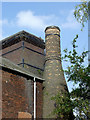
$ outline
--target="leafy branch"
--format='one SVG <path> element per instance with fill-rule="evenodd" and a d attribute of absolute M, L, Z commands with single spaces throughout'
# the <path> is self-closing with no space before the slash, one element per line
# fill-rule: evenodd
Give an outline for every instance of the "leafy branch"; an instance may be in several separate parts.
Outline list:
<path fill-rule="evenodd" d="M 73 81 L 76 85 L 78 82 L 79 86 L 77 88 L 73 89 L 71 93 L 58 93 L 53 99 L 56 103 L 56 107 L 54 111 L 54 114 L 56 114 L 61 118 L 65 119 L 66 120 L 66 117 L 68 117 L 68 120 L 72 118 L 69 117 L 73 115 L 71 115 L 72 110 L 75 111 L 75 110 L 78 111 L 78 119 L 83 120 L 84 120 L 83 118 L 83 114 L 88 117 L 89 105 L 90 105 L 89 101 L 90 97 L 90 68 L 89 64 L 86 68 L 83 64 L 85 60 L 85 59 L 87 56 L 88 51 L 83 51 L 80 56 L 77 52 L 77 48 L 78 46 L 76 44 L 76 40 L 77 42 L 78 35 L 75 35 L 77 36 L 73 39 L 72 46 L 72 51 L 68 51 L 66 48 L 64 51 L 65 55 L 61 58 L 67 62 L 68 62 L 69 60 L 70 64 L 64 72 L 66 73 L 68 79 L 68 83 L 69 81 Z"/>
<path fill-rule="evenodd" d="M 84 1 L 85 2 L 81 2 L 83 3 L 78 5 L 75 7 L 74 15 L 77 21 L 82 24 L 82 29 L 80 30 L 83 30 L 84 25 L 85 27 L 85 22 L 87 22 L 89 17 L 90 9 L 90 2 Z"/>

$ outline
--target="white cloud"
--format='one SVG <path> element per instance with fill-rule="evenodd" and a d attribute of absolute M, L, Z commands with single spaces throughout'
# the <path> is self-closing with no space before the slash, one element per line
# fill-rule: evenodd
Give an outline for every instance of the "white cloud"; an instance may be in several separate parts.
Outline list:
<path fill-rule="evenodd" d="M 8 21 L 8 19 L 6 19 L 0 20 L 0 28 L 2 28 L 2 25 L 5 25 L 5 28 L 7 25 L 7 28 L 12 28 L 10 29 L 18 27 L 19 28 L 28 28 L 36 31 L 40 31 L 40 32 L 45 30 L 46 27 L 50 25 L 56 25 L 63 29 L 69 28 L 70 29 L 75 29 L 79 28 L 80 24 L 74 19 L 73 13 L 74 11 L 72 10 L 68 12 L 69 11 L 65 11 L 61 10 L 60 13 L 60 15 L 56 16 L 58 15 L 49 14 L 51 15 L 38 15 L 34 12 L 33 12 L 30 10 L 26 11 L 19 11 L 15 17 L 16 18 L 12 18 L 14 19 Z M 2 33 L 1 30 L 3 29 L 0 29 L 0 39 L 4 38 L 3 37 L 1 33 Z M 3 32 L 4 34 L 4 31 Z"/>
<path fill-rule="evenodd" d="M 22 11 L 18 13 L 16 17 L 17 19 L 17 24 L 21 27 L 26 27 L 37 30 L 41 30 L 46 29 L 44 28 L 50 24 L 48 23 L 52 24 L 50 22 L 52 18 L 53 20 L 54 16 L 53 15 L 49 16 L 43 16 L 35 15 L 35 13 L 29 10 L 27 11 Z"/>
<path fill-rule="evenodd" d="M 66 19 L 66 22 L 62 24 L 62 28 L 65 28 L 76 29 L 80 28 L 80 25 L 74 17 L 74 13 L 73 15 L 74 11 L 75 10 L 71 10 L 70 12 L 69 10 L 69 13 Z"/>

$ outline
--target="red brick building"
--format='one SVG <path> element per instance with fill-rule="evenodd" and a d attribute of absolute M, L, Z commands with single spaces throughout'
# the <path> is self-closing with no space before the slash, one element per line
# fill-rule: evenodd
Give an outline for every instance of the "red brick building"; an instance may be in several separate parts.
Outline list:
<path fill-rule="evenodd" d="M 36 85 L 36 114 L 38 118 L 42 118 L 42 87 L 43 79 L 25 70 L 25 69 L 20 67 L 9 60 L 4 58 L 2 58 L 2 63 L 0 63 L 0 72 L 2 72 L 2 118 L 18 118 L 18 116 L 19 112 L 23 112 L 30 113 L 33 117 L 34 113 L 34 107 L 33 109 L 34 103 L 34 89 L 33 91 L 34 85 L 34 79 L 35 77 Z"/>
<path fill-rule="evenodd" d="M 34 117 L 34 113 L 36 110 L 36 114 L 35 112 L 37 118 L 42 118 L 42 97 L 43 99 L 42 91 L 43 87 L 42 85 L 43 81 L 42 74 L 44 70 L 44 66 L 45 56 L 44 52 L 45 44 L 42 39 L 35 36 L 31 34 L 24 31 L 22 31 L 20 32 L 15 34 L 1 41 L 0 45 L 2 45 L 0 50 L 2 62 L 0 64 L 0 68 L 1 66 L 0 72 L 2 72 L 2 118 L 18 118 L 19 113 L 21 112 L 25 112 L 29 113 Z M 35 90 L 34 85 L 34 81 L 36 81 L 36 97 L 34 96 Z M 33 107 L 35 107 L 34 104 L 36 98 L 36 108 Z"/>
<path fill-rule="evenodd" d="M 27 32 L 23 31 L 22 31 L 20 32 L 19 32 L 7 38 L 6 38 L 0 42 L 2 53 L 1 51 L 1 55 L 5 58 L 6 58 L 19 65 L 20 66 L 21 66 L 27 69 L 31 72 L 36 74 L 37 75 L 41 77 L 43 75 L 39 74 L 42 73 L 44 70 L 45 55 L 44 51 L 45 47 L 45 44 L 43 40 L 42 39 L 35 36 Z"/>
<path fill-rule="evenodd" d="M 40 38 L 36 37 L 36 36 L 24 31 L 19 32 L 7 38 L 6 38 L 0 42 L 1 47 L 0 50 L 0 54 L 2 57 L 2 62 L 0 63 L 2 75 L 2 117 L 5 118 L 23 118 L 23 116 L 30 118 L 30 117 L 39 118 L 57 118 L 57 116 L 55 115 L 50 115 L 53 110 L 54 110 L 55 106 L 55 102 L 51 102 L 51 97 L 56 95 L 58 91 L 59 92 L 61 91 L 65 92 L 68 91 L 64 76 L 64 74 L 62 70 L 61 58 L 60 45 L 60 29 L 56 26 L 50 26 L 46 28 L 45 32 L 45 36 L 46 42 L 45 42 Z M 46 56 L 45 53 L 45 47 L 46 49 Z"/>

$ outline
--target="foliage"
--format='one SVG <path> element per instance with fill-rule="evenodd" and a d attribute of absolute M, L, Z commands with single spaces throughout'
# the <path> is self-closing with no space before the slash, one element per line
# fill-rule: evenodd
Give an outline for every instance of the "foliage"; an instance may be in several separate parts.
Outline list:
<path fill-rule="evenodd" d="M 70 66 L 67 67 L 67 70 L 65 70 L 66 76 L 67 74 L 68 81 L 72 81 L 76 84 L 77 83 L 79 83 L 79 88 L 81 88 L 80 92 L 81 91 L 80 95 L 84 97 L 86 97 L 86 93 L 85 95 L 83 94 L 88 92 L 88 88 L 90 85 L 90 66 L 89 64 L 86 68 L 83 64 L 85 60 L 86 55 L 87 56 L 88 51 L 85 51 L 81 53 L 81 55 L 78 54 L 76 50 L 76 49 L 78 46 L 76 44 L 76 40 L 78 37 L 78 36 L 77 34 L 73 41 L 72 46 L 73 44 L 73 50 L 68 52 L 68 49 L 67 51 L 65 50 L 63 51 L 66 51 L 64 56 L 63 59 L 64 59 L 70 62 L 71 63 Z"/>
<path fill-rule="evenodd" d="M 70 64 L 64 72 L 65 72 L 69 83 L 69 81 L 74 82 L 75 85 L 78 84 L 78 87 L 74 89 L 73 89 L 71 93 L 59 93 L 54 97 L 51 99 L 55 101 L 56 105 L 55 109 L 54 110 L 54 114 L 55 114 L 60 118 L 66 120 L 72 119 L 74 120 L 73 115 L 71 114 L 73 109 L 73 112 L 77 114 L 77 118 L 80 120 L 85 120 L 86 118 L 89 119 L 90 117 L 90 84 L 90 65 L 86 66 L 86 67 L 84 66 L 85 58 L 87 57 L 88 51 L 83 51 L 80 56 L 77 52 L 77 48 L 76 41 L 78 37 L 78 35 L 77 34 L 72 43 L 72 51 L 68 51 L 66 48 L 64 51 L 65 55 L 61 58 L 65 61 L 70 63 Z M 75 7 L 74 15 L 78 22 L 81 23 L 82 26 L 81 30 L 83 30 L 84 25 L 85 27 L 85 22 L 87 22 L 89 18 L 90 14 L 90 2 L 85 1 Z"/>
<path fill-rule="evenodd" d="M 72 43 L 72 47 L 73 47 L 72 51 L 68 51 L 67 49 L 64 50 L 65 56 L 64 54 L 63 61 L 64 59 L 67 63 L 69 60 L 70 64 L 65 71 L 66 75 L 67 75 L 68 81 L 72 81 L 76 84 L 78 83 L 79 86 L 77 88 L 73 89 L 71 93 L 68 93 L 68 96 L 65 92 L 65 94 L 59 93 L 52 99 L 55 100 L 56 104 L 56 109 L 55 107 L 54 113 L 58 115 L 61 119 L 64 115 L 64 117 L 68 116 L 69 118 L 70 114 L 69 114 L 71 110 L 78 111 L 78 119 L 84 120 L 83 115 L 88 117 L 89 106 L 89 102 L 90 96 L 89 97 L 90 91 L 90 65 L 89 65 L 86 67 L 83 65 L 85 58 L 87 55 L 88 51 L 85 51 L 81 53 L 81 55 L 78 54 L 76 49 L 77 49 L 78 46 L 76 44 L 76 40 L 78 37 L 78 36 L 77 34 Z"/>
<path fill-rule="evenodd" d="M 73 50 L 68 52 L 66 49 L 65 52 L 64 59 L 68 59 L 68 62 L 69 60 L 71 64 L 69 64 L 71 65 L 67 67 L 67 70 L 65 70 L 66 76 L 67 74 L 68 81 L 72 81 L 76 84 L 78 83 L 79 85 L 80 86 L 74 89 L 73 90 L 70 94 L 71 97 L 76 104 L 75 108 L 77 108 L 79 113 L 79 116 L 77 116 L 81 119 L 82 118 L 83 120 L 83 118 L 82 114 L 86 115 L 88 117 L 89 104 L 90 94 L 90 66 L 89 64 L 86 68 L 83 64 L 85 60 L 85 58 L 87 55 L 88 51 L 85 51 L 81 53 L 81 55 L 78 54 L 76 50 L 76 49 L 78 46 L 76 44 L 76 40 L 78 37 L 78 36 L 77 34 L 73 41 L 72 46 L 73 44 Z"/>
<path fill-rule="evenodd" d="M 85 27 L 85 22 L 89 21 L 88 20 L 88 16 L 89 18 L 88 14 L 90 13 L 90 2 L 85 1 L 75 7 L 74 15 L 78 22 L 82 24 L 82 29 L 80 30 L 83 30 L 84 25 Z"/>
<path fill-rule="evenodd" d="M 56 96 L 52 97 L 52 100 L 54 100 L 56 105 L 54 110 L 53 113 L 54 114 L 56 114 L 58 118 L 66 120 L 73 120 L 74 117 L 72 113 L 72 109 L 74 109 L 74 105 L 72 101 L 71 101 L 69 97 L 69 93 L 58 93 Z"/>

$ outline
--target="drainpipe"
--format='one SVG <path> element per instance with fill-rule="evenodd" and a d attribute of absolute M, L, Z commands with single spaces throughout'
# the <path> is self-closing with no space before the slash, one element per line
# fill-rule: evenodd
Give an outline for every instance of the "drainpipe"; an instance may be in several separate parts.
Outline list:
<path fill-rule="evenodd" d="M 34 79 L 34 119 L 36 119 L 36 85 L 35 76 Z"/>

